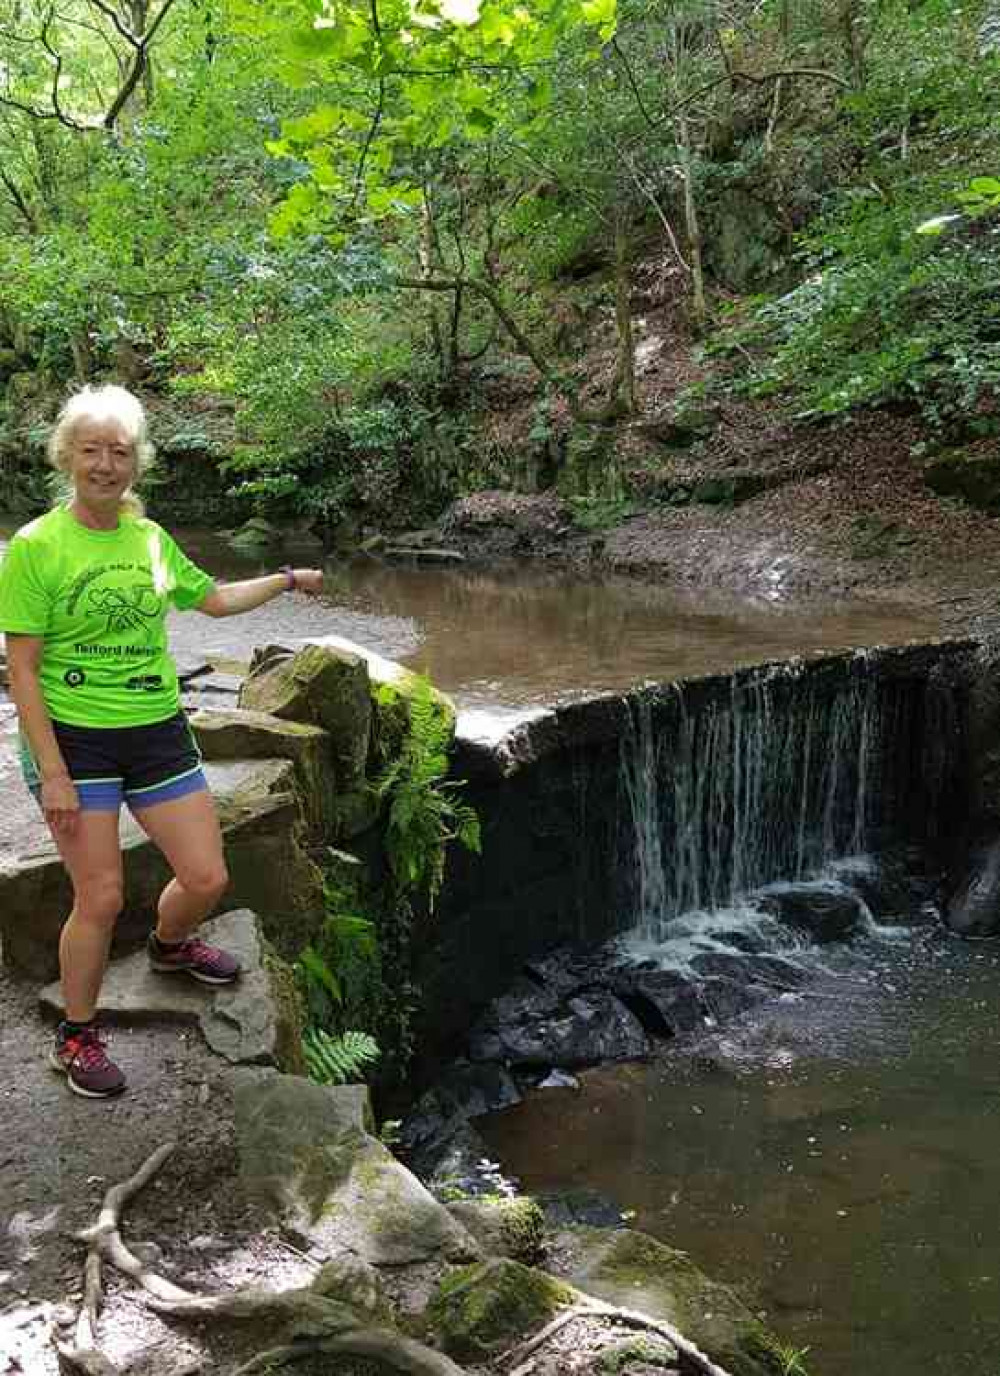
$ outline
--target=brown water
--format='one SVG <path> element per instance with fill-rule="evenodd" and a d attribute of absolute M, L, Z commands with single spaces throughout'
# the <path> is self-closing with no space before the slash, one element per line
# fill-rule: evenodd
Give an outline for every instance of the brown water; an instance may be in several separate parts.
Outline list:
<path fill-rule="evenodd" d="M 688 592 L 622 578 L 583 579 L 567 572 L 513 566 L 490 570 L 389 565 L 369 558 L 328 564 L 325 596 L 316 601 L 293 595 L 233 621 L 213 621 L 193 615 L 175 618 L 175 644 L 185 656 L 212 654 L 246 660 L 250 645 L 335 635 L 348 637 L 377 652 L 423 670 L 465 707 L 521 707 L 624 688 L 643 680 L 664 680 L 751 663 L 865 645 L 892 644 L 932 637 L 939 629 L 936 618 L 891 606 L 857 602 L 797 607 Z M 246 577 L 278 561 L 242 561 L 213 537 L 191 531 L 180 537 L 189 553 L 213 572 L 227 578 Z"/>
<path fill-rule="evenodd" d="M 788 1343 L 808 1348 L 811 1376 L 990 1376 L 1000 1370 L 1000 1234 L 995 1213 L 1000 1191 L 1000 961 L 994 951 L 964 946 L 939 934 L 926 933 L 836 958 L 844 967 L 802 996 L 790 996 L 707 1039 L 695 1055 L 673 1055 L 653 1064 L 587 1071 L 580 1091 L 536 1090 L 523 1104 L 478 1124 L 503 1167 L 529 1191 L 595 1189 L 629 1213 L 634 1225 L 690 1253 L 709 1273 L 734 1283 Z"/>
<path fill-rule="evenodd" d="M 864 602 L 795 607 L 678 590 L 621 578 L 582 579 L 570 573 L 514 566 L 491 571 L 452 566 L 437 568 L 385 564 L 370 558 L 328 563 L 326 591 L 319 600 L 289 595 L 249 614 L 223 622 L 190 614 L 172 617 L 172 642 L 181 660 L 216 657 L 246 662 L 254 645 L 341 636 L 428 672 L 437 684 L 467 706 L 523 707 L 624 688 L 642 680 L 664 680 L 768 660 L 852 647 L 930 638 L 940 629 L 933 615 Z M 270 570 L 285 559 L 302 564 L 315 562 L 315 555 L 288 552 L 262 560 L 240 558 L 213 533 L 190 531 L 177 534 L 189 555 L 219 577 L 235 579 Z M 11 526 L 0 523 L 0 554 Z"/>

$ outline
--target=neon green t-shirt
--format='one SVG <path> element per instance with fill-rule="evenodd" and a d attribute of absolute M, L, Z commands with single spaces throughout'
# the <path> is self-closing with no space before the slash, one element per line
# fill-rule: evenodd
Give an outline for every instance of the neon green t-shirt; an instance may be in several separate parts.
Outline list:
<path fill-rule="evenodd" d="M 173 717 L 179 707 L 177 672 L 167 648 L 165 618 L 170 604 L 182 610 L 197 606 L 213 587 L 213 578 L 193 564 L 165 531 L 149 519 L 123 515 L 115 531 L 97 531 L 81 525 L 63 505 L 25 525 L 14 535 L 0 567 L 0 630 L 45 638 L 39 680 L 51 718 L 72 725 L 109 728 L 150 724 Z"/>

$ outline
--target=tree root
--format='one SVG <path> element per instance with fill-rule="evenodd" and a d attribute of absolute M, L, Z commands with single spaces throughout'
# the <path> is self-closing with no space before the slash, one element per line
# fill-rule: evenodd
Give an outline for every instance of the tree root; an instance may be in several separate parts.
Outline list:
<path fill-rule="evenodd" d="M 314 1353 L 377 1358 L 405 1376 L 464 1376 L 461 1368 L 443 1354 L 386 1328 L 365 1326 L 348 1306 L 306 1288 L 274 1292 L 254 1286 L 218 1295 L 202 1295 L 185 1290 L 145 1266 L 120 1238 L 121 1213 L 130 1199 L 150 1181 L 174 1150 L 173 1142 L 160 1146 L 131 1177 L 107 1190 L 97 1222 L 76 1235 L 88 1248 L 84 1271 L 84 1292 L 71 1343 L 54 1338 L 62 1369 L 78 1376 L 122 1376 L 117 1367 L 98 1349 L 97 1327 L 103 1295 L 102 1260 L 131 1278 L 147 1296 L 148 1306 L 157 1312 L 179 1318 L 251 1320 L 265 1319 L 290 1325 L 291 1342 L 258 1354 L 240 1368 L 236 1376 L 243 1376 L 271 1365 L 284 1365 Z"/>
<path fill-rule="evenodd" d="M 172 1142 L 159 1147 L 130 1178 L 111 1187 L 107 1192 L 96 1224 L 77 1235 L 78 1240 L 87 1243 L 88 1249 L 84 1270 L 84 1292 L 71 1344 L 57 1337 L 55 1343 L 61 1368 L 85 1376 L 118 1376 L 118 1369 L 99 1349 L 97 1341 L 97 1325 L 103 1298 L 102 1259 L 106 1258 L 113 1265 L 143 1283 L 143 1277 L 149 1276 L 176 1294 L 186 1294 L 150 1273 L 122 1242 L 119 1231 L 121 1213 L 126 1203 L 151 1180 L 175 1148 Z"/>
<path fill-rule="evenodd" d="M 84 1292 L 71 1343 L 54 1338 L 62 1369 L 78 1376 L 120 1376 L 119 1370 L 98 1348 L 97 1327 L 103 1297 L 102 1262 L 106 1261 L 138 1284 L 154 1311 L 177 1318 L 249 1320 L 266 1320 L 289 1325 L 290 1342 L 257 1354 L 238 1369 L 233 1376 L 249 1376 L 270 1366 L 283 1366 L 313 1354 L 377 1359 L 404 1376 L 463 1376 L 463 1369 L 442 1353 L 387 1328 L 364 1325 L 350 1307 L 305 1287 L 276 1292 L 253 1286 L 213 1296 L 186 1291 L 145 1266 L 126 1245 L 119 1234 L 124 1205 L 154 1177 L 175 1148 L 172 1142 L 160 1146 L 131 1177 L 107 1190 L 97 1222 L 76 1235 L 88 1248 L 84 1269 Z M 598 1301 L 581 1293 L 580 1299 L 529 1340 L 508 1351 L 499 1361 L 514 1368 L 510 1376 L 526 1376 L 532 1365 L 525 1362 L 564 1327 L 577 1319 L 604 1318 L 664 1336 L 704 1376 L 730 1376 L 668 1323 L 642 1313 Z"/>
<path fill-rule="evenodd" d="M 527 1376 L 530 1366 L 525 1364 L 526 1359 L 541 1348 L 561 1329 L 577 1319 L 608 1317 L 623 1325 L 656 1333 L 665 1338 L 693 1365 L 705 1376 L 731 1376 L 728 1372 L 717 1364 L 668 1323 L 645 1314 L 581 1296 L 580 1301 L 561 1314 L 531 1339 L 504 1354 L 500 1359 L 501 1364 L 517 1365 L 510 1376 Z"/>
<path fill-rule="evenodd" d="M 444 1354 L 387 1329 L 365 1328 L 335 1337 L 305 1340 L 259 1353 L 238 1369 L 232 1376 L 249 1376 L 270 1366 L 286 1365 L 308 1355 L 322 1354 L 376 1359 L 392 1367 L 403 1376 L 463 1376 L 463 1370 Z"/>

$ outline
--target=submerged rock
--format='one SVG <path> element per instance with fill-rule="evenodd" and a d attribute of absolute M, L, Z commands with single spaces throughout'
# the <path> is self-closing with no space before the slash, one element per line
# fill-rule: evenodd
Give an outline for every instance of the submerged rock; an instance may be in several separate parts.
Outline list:
<path fill-rule="evenodd" d="M 980 848 L 974 855 L 970 872 L 948 903 L 946 920 L 949 928 L 960 935 L 970 938 L 995 936 L 1000 932 L 1000 839 Z"/>
<path fill-rule="evenodd" d="M 775 1349 L 775 1341 L 733 1290 L 708 1278 L 684 1252 L 678 1251 L 641 1232 L 628 1229 L 575 1228 L 556 1235 L 553 1252 L 561 1258 L 560 1272 L 573 1286 L 608 1302 L 666 1320 L 733 1376 L 766 1376 L 774 1370 L 768 1354 Z"/>

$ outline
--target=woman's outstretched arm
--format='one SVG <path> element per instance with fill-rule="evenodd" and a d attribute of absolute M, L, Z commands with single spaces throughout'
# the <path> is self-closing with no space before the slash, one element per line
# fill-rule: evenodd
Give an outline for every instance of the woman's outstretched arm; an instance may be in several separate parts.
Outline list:
<path fill-rule="evenodd" d="M 314 595 L 322 591 L 323 571 L 318 569 L 294 569 L 243 581 L 216 585 L 198 605 L 197 610 L 214 618 L 231 616 L 252 610 L 267 603 L 284 592 L 295 590 Z"/>

